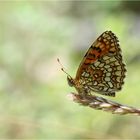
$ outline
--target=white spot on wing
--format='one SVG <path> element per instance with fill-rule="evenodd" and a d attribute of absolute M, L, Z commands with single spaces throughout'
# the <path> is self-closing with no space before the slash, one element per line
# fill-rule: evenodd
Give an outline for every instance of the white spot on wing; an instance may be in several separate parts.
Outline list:
<path fill-rule="evenodd" d="M 96 67 L 101 63 L 98 61 L 94 63 L 95 68 Z"/>

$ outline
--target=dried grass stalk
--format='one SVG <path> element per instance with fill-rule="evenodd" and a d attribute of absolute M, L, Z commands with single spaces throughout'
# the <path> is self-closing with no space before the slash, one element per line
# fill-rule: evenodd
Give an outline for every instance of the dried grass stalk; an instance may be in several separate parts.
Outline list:
<path fill-rule="evenodd" d="M 106 99 L 102 97 L 98 97 L 94 95 L 88 95 L 84 96 L 79 94 L 73 93 L 71 93 L 71 96 L 73 101 L 82 104 L 80 105 L 88 106 L 92 108 L 97 110 L 101 110 L 113 113 L 114 114 L 121 114 L 119 115 L 129 114 L 140 115 L 140 109 L 137 109 L 133 107 L 125 105 L 123 105 L 119 103 L 117 103 L 113 101 Z"/>

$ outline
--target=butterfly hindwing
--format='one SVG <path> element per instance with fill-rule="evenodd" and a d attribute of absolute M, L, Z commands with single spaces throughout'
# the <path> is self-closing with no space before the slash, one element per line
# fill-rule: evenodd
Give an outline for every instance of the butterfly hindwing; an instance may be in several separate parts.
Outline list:
<path fill-rule="evenodd" d="M 90 92 L 91 91 L 98 92 L 98 93 L 110 96 L 115 96 L 115 91 L 116 91 L 120 90 L 124 82 L 125 73 L 126 71 L 125 66 L 122 60 L 121 50 L 119 44 L 119 42 L 116 36 L 110 31 L 107 31 L 97 38 L 97 39 L 91 46 L 85 55 L 78 69 L 75 80 L 79 81 L 83 86 L 81 86 Z"/>

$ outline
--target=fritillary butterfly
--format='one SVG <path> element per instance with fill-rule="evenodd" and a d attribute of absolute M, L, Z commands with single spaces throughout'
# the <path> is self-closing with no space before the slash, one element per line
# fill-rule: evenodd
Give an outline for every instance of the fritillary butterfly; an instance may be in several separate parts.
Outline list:
<path fill-rule="evenodd" d="M 121 90 L 123 83 L 124 85 L 124 81 L 126 70 L 125 65 L 122 58 L 121 51 L 118 39 L 115 35 L 115 34 L 110 31 L 106 31 L 100 35 L 91 46 L 85 55 L 82 61 L 81 62 L 79 67 L 75 78 L 73 78 L 62 69 L 68 76 L 67 75 L 68 84 L 75 87 L 79 94 L 83 94 L 84 95 L 89 94 L 92 92 L 100 93 L 101 94 L 115 97 L 115 92 Z"/>

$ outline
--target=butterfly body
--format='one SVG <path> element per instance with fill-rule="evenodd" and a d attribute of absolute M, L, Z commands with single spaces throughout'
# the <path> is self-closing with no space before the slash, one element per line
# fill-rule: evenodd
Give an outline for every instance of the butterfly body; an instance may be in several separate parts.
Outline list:
<path fill-rule="evenodd" d="M 124 85 L 124 81 L 126 70 L 125 65 L 123 62 L 122 58 L 121 51 L 118 39 L 111 31 L 105 31 L 104 33 L 99 36 L 86 53 L 82 61 L 81 62 L 79 67 L 77 71 L 76 77 L 74 79 L 68 76 L 67 80 L 70 86 L 74 86 L 80 95 L 81 94 L 89 94 L 92 92 L 100 93 L 101 94 L 111 96 L 115 96 L 115 92 L 121 90 L 123 83 Z"/>

